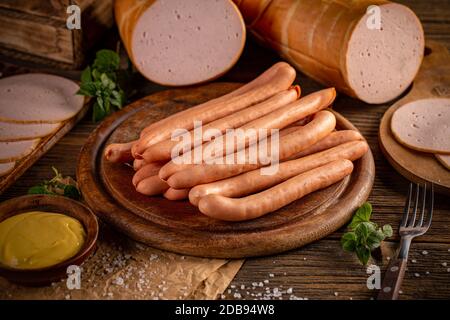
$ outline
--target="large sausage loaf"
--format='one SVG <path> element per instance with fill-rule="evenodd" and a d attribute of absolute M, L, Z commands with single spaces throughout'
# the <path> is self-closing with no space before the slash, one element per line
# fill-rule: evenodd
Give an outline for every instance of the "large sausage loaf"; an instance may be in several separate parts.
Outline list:
<path fill-rule="evenodd" d="M 259 40 L 276 51 L 298 69 L 316 80 L 369 103 L 384 103 L 400 95 L 412 82 L 422 61 L 424 49 L 424 33 L 420 22 L 416 15 L 406 6 L 382 0 L 234 0 L 241 10 L 249 30 Z M 372 5 L 378 5 L 367 10 Z"/>

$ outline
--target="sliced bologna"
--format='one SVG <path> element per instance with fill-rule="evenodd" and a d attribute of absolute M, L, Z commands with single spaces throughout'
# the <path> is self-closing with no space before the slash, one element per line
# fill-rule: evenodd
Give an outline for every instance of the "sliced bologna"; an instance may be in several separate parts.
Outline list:
<path fill-rule="evenodd" d="M 7 174 L 13 170 L 15 166 L 15 162 L 9 162 L 5 163 L 0 163 L 0 177 L 7 175 Z"/>
<path fill-rule="evenodd" d="M 0 142 L 0 163 L 5 163 L 10 162 L 21 159 L 29 154 L 34 150 L 38 143 L 39 143 L 40 139 L 32 139 L 34 140 L 29 140 L 10 142 Z"/>
<path fill-rule="evenodd" d="M 136 68 L 149 80 L 162 84 L 176 86 L 189 85 L 207 81 L 218 77 L 227 71 L 236 63 L 242 52 L 246 38 L 245 25 L 238 9 L 230 0 L 207 1 L 203 0 L 144 0 L 140 1 L 130 0 L 116 0 L 115 5 L 115 15 L 120 34 L 128 53 Z"/>
<path fill-rule="evenodd" d="M 450 99 L 437 99 L 424 99 L 411 102 L 402 106 L 394 112 L 391 121 L 391 130 L 396 139 L 402 144 L 412 149 L 424 152 L 446 154 L 450 154 Z"/>
<path fill-rule="evenodd" d="M 435 155 L 439 162 L 448 170 L 450 170 L 450 155 L 445 155 L 437 154 Z"/>
<path fill-rule="evenodd" d="M 30 124 L 2 122 L 0 120 L 0 141 L 10 141 L 25 140 L 43 137 L 48 135 L 57 130 L 61 125 L 61 123 L 35 123 Z"/>
<path fill-rule="evenodd" d="M 76 94 L 79 88 L 76 83 L 68 79 L 53 75 L 52 74 L 24 74 L 0 79 L 0 120 L 6 122 L 29 123 L 57 123 L 71 118 L 81 110 L 84 104 L 84 97 Z"/>

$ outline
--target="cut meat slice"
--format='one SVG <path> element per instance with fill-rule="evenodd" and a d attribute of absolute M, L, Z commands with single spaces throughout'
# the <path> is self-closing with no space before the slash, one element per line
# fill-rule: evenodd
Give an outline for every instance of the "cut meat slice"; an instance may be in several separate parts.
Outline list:
<path fill-rule="evenodd" d="M 435 156 L 442 165 L 448 170 L 450 170 L 450 155 L 435 154 Z"/>
<path fill-rule="evenodd" d="M 4 176 L 11 172 L 14 168 L 15 166 L 15 162 L 9 162 L 5 163 L 0 163 L 0 177 Z"/>
<path fill-rule="evenodd" d="M 57 130 L 61 125 L 61 123 L 49 123 L 27 124 L 19 123 L 1 122 L 0 120 L 0 141 L 8 141 L 27 140 L 36 138 L 40 138 L 48 135 Z"/>
<path fill-rule="evenodd" d="M 194 84 L 211 80 L 218 77 L 227 71 L 236 63 L 242 52 L 246 36 L 245 25 L 242 17 L 236 6 L 229 0 L 206 1 L 202 0 L 146 0 L 142 1 L 126 0 L 117 0 L 115 4 L 115 15 L 121 37 L 131 59 L 138 70 L 149 80 L 166 85 L 178 86 Z"/>
<path fill-rule="evenodd" d="M 0 163 L 5 163 L 10 162 L 21 159 L 29 154 L 34 150 L 38 143 L 39 143 L 40 139 L 34 139 L 32 140 L 28 140 L 12 142 L 0 142 Z"/>
<path fill-rule="evenodd" d="M 76 94 L 80 87 L 74 82 L 65 78 L 53 75 L 52 74 L 24 74 L 0 79 L 0 120 L 7 122 L 32 123 L 54 123 L 63 121 L 72 117 L 80 111 L 84 104 L 84 97 Z"/>
<path fill-rule="evenodd" d="M 391 123 L 391 129 L 394 136 L 400 143 L 412 149 L 424 152 L 446 154 L 450 154 L 450 99 L 438 98 L 433 99 L 424 99 L 411 102 L 404 105 L 397 109 L 392 116 Z"/>

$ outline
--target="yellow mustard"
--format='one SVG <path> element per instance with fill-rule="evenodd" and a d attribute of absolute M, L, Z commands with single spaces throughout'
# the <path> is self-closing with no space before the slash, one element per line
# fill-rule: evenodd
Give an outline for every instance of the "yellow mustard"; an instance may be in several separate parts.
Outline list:
<path fill-rule="evenodd" d="M 72 257 L 80 250 L 84 243 L 86 235 L 85 231 L 81 223 L 77 220 L 64 214 L 35 211 L 16 215 L 4 220 L 0 224 L 0 264 L 9 267 L 19 269 L 36 269 L 55 265 Z"/>

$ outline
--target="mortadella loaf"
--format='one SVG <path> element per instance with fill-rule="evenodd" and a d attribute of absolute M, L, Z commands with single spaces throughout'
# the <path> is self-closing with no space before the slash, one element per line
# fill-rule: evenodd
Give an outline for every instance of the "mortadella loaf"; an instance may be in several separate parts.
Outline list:
<path fill-rule="evenodd" d="M 277 52 L 303 73 L 328 86 L 333 86 L 340 91 L 369 103 L 384 103 L 397 97 L 411 84 L 420 66 L 424 52 L 424 33 L 421 23 L 413 11 L 403 5 L 381 0 L 234 0 L 242 12 L 249 31 L 260 41 Z"/>
<path fill-rule="evenodd" d="M 207 1 L 203 0 L 115 0 L 115 12 L 116 20 L 123 43 L 132 61 L 141 74 L 150 80 L 157 83 L 174 86 L 191 85 L 214 79 L 225 73 L 236 63 L 242 52 L 246 36 L 245 24 L 241 15 L 234 3 L 230 0 Z"/>

